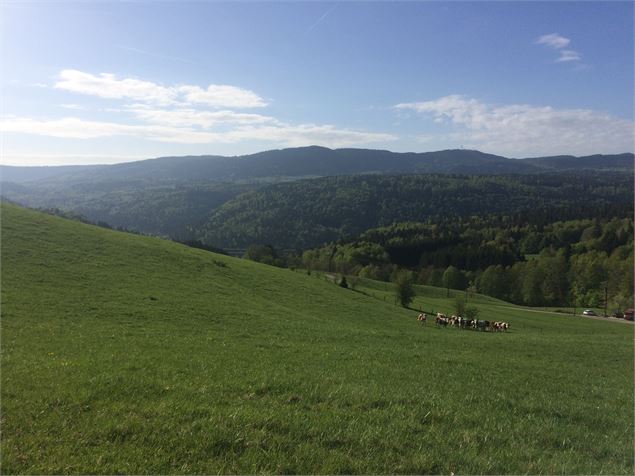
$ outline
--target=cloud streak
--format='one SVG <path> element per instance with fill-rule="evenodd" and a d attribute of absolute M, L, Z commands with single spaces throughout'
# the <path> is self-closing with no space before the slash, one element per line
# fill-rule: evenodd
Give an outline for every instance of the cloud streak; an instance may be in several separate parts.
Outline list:
<path fill-rule="evenodd" d="M 540 36 L 536 39 L 535 44 L 544 45 L 559 52 L 559 57 L 553 61 L 557 63 L 564 62 L 581 61 L 581 56 L 578 52 L 567 48 L 571 42 L 571 40 L 556 33 L 551 33 Z"/>
<path fill-rule="evenodd" d="M 297 125 L 278 123 L 271 125 L 246 125 L 225 131 L 213 131 L 196 129 L 191 127 L 179 127 L 159 124 L 143 125 L 135 125 L 96 121 L 89 121 L 73 117 L 50 120 L 41 120 L 17 117 L 10 117 L 0 122 L 0 129 L 6 132 L 22 133 L 69 139 L 90 139 L 120 136 L 130 136 L 162 142 L 189 144 L 202 144 L 235 143 L 248 140 L 271 142 L 287 146 L 294 146 L 316 144 L 332 147 L 343 147 L 363 143 L 390 141 L 396 139 L 394 135 L 337 128 L 332 125 L 301 124 Z"/>
<path fill-rule="evenodd" d="M 109 99 L 123 99 L 161 105 L 177 105 L 181 103 L 190 104 L 197 103 L 216 108 L 258 108 L 267 106 L 267 102 L 252 91 L 235 86 L 210 84 L 206 89 L 193 85 L 164 86 L 153 82 L 131 78 L 117 78 L 114 74 L 102 73 L 97 75 L 76 70 L 67 69 L 60 72 L 59 79 L 55 84 L 55 88 L 77 93 Z"/>
<path fill-rule="evenodd" d="M 571 50 L 561 50 L 560 52 L 560 56 L 554 61 L 557 62 L 564 62 L 577 61 L 581 60 L 581 57 L 579 53 L 575 51 Z"/>
<path fill-rule="evenodd" d="M 556 33 L 552 33 L 550 34 L 542 35 L 534 42 L 537 44 L 542 44 L 550 47 L 555 49 L 559 49 L 567 47 L 570 43 L 571 40 Z"/>
<path fill-rule="evenodd" d="M 451 95 L 428 101 L 397 104 L 394 108 L 399 111 L 409 111 L 417 113 L 450 129 L 444 140 L 454 144 L 463 144 L 467 147 L 485 150 L 512 157 L 565 154 L 584 155 L 598 153 L 618 153 L 633 150 L 634 123 L 605 113 L 586 109 L 558 109 L 548 106 L 537 106 L 517 104 L 499 106 L 484 103 L 475 99 L 460 95 Z"/>
<path fill-rule="evenodd" d="M 269 105 L 262 98 L 252 91 L 228 85 L 209 85 L 207 89 L 203 89 L 198 86 L 186 86 L 181 86 L 177 88 L 178 92 L 182 94 L 186 103 L 198 103 L 213 107 L 246 108 L 260 108 Z"/>
<path fill-rule="evenodd" d="M 166 109 L 153 108 L 142 104 L 137 104 L 124 107 L 123 111 L 131 113 L 137 118 L 146 122 L 176 127 L 191 127 L 210 128 L 221 125 L 228 124 L 250 124 L 277 123 L 276 119 L 272 117 L 258 114 L 253 114 L 237 112 L 229 110 L 211 111 L 202 111 L 190 108 Z"/>
<path fill-rule="evenodd" d="M 60 72 L 59 79 L 55 84 L 55 88 L 77 93 L 111 99 L 131 99 L 137 101 L 162 104 L 174 103 L 178 92 L 173 88 L 168 88 L 152 82 L 129 78 L 119 79 L 113 74 L 103 73 L 96 75 L 75 70 L 64 70 Z"/>

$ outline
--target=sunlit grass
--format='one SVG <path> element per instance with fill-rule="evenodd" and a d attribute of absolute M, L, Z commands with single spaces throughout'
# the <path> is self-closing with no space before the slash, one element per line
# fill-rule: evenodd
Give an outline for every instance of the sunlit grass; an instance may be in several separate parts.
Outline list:
<path fill-rule="evenodd" d="M 279 269 L 188 248 L 162 240 L 118 233 L 2 205 L 2 473 L 428 473 L 633 474 L 633 327 L 526 311 L 487 297 L 472 298 L 484 317 L 511 322 L 509 333 L 483 333 L 418 325 L 415 311 L 395 306 L 389 284 L 361 281 L 357 291 L 342 289 L 319 276 Z M 421 288 L 412 308 L 451 312 L 454 298 L 435 288 Z"/>

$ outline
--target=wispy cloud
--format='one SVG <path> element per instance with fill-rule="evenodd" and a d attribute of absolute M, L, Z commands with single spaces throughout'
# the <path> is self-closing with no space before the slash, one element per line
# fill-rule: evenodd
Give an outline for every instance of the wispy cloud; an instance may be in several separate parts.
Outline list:
<path fill-rule="evenodd" d="M 564 62 L 577 61 L 581 60 L 581 57 L 579 53 L 575 51 L 571 50 L 561 50 L 560 52 L 560 56 L 554 61 L 557 62 Z"/>
<path fill-rule="evenodd" d="M 252 91 L 228 85 L 210 85 L 205 89 L 198 86 L 185 85 L 177 88 L 178 92 L 183 94 L 184 100 L 189 103 L 198 103 L 207 105 L 213 107 L 254 108 L 258 108 L 267 106 L 267 102 Z"/>
<path fill-rule="evenodd" d="M 633 135 L 635 131 L 635 124 L 631 121 L 615 117 L 603 112 L 586 109 L 558 109 L 548 106 L 537 106 L 517 104 L 507 105 L 491 105 L 472 98 L 459 95 L 451 95 L 428 101 L 397 104 L 395 108 L 400 111 L 412 111 L 428 117 L 432 120 L 445 124 L 449 129 L 444 139 L 453 146 L 463 144 L 468 147 L 489 151 L 514 157 L 535 155 L 613 153 L 633 151 Z"/>
<path fill-rule="evenodd" d="M 165 104 L 174 103 L 178 94 L 175 88 L 170 88 L 151 82 L 132 78 L 118 79 L 114 74 L 104 73 L 96 75 L 76 70 L 67 69 L 60 72 L 59 79 L 53 87 L 77 93 L 112 99 L 131 99 L 137 101 Z"/>
<path fill-rule="evenodd" d="M 536 39 L 535 44 L 541 44 L 558 51 L 560 56 L 553 62 L 562 62 L 581 61 L 581 55 L 576 51 L 569 49 L 565 49 L 571 42 L 571 40 L 556 33 L 551 33 L 549 34 L 543 35 Z"/>
<path fill-rule="evenodd" d="M 80 119 L 76 117 L 51 118 L 7 117 L 0 124 L 3 131 L 70 139 L 90 139 L 120 136 L 136 137 L 153 141 L 186 144 L 202 144 L 235 143 L 242 141 L 258 141 L 290 146 L 317 144 L 333 147 L 340 147 L 396 140 L 395 135 L 341 128 L 328 124 L 301 123 L 295 124 L 281 121 L 269 115 L 241 112 L 245 108 L 264 108 L 269 104 L 253 91 L 234 86 L 211 84 L 205 88 L 195 85 L 182 85 L 166 86 L 150 81 L 133 78 L 121 78 L 109 73 L 93 74 L 69 69 L 61 72 L 55 88 L 107 99 L 118 99 L 124 103 L 105 109 L 109 113 L 125 115 L 122 122 Z M 64 104 L 67 109 L 81 109 L 79 104 Z"/>
<path fill-rule="evenodd" d="M 73 117 L 50 120 L 41 120 L 17 117 L 9 117 L 0 123 L 2 131 L 23 133 L 62 138 L 85 139 L 119 136 L 133 136 L 161 142 L 192 144 L 236 143 L 241 141 L 252 140 L 275 143 L 286 146 L 294 146 L 316 144 L 332 147 L 342 147 L 354 145 L 395 140 L 395 136 L 389 134 L 369 132 L 338 128 L 332 125 L 300 124 L 296 125 L 281 123 L 273 125 L 247 125 L 224 131 L 213 131 L 196 129 L 188 127 L 178 127 L 155 124 L 149 125 L 134 125 L 95 121 L 89 121 Z"/>
<path fill-rule="evenodd" d="M 543 44 L 555 49 L 559 49 L 567 47 L 570 43 L 571 40 L 556 33 L 552 33 L 550 34 L 542 35 L 536 40 L 535 44 Z"/>
<path fill-rule="evenodd" d="M 164 86 L 154 82 L 131 78 L 117 78 L 114 74 L 106 73 L 94 74 L 68 69 L 60 72 L 59 79 L 53 87 L 77 93 L 112 99 L 125 99 L 155 104 L 164 105 L 183 103 L 199 103 L 214 107 L 250 108 L 267 106 L 266 101 L 252 91 L 235 86 L 210 84 L 206 89 L 193 85 Z"/>
<path fill-rule="evenodd" d="M 189 108 L 167 109 L 152 108 L 142 104 L 136 104 L 134 105 L 125 106 L 123 110 L 132 113 L 139 119 L 147 122 L 178 127 L 192 127 L 211 128 L 218 125 L 227 124 L 256 124 L 278 122 L 273 117 L 257 114 L 242 113 L 229 110 L 213 111 L 202 111 Z"/>

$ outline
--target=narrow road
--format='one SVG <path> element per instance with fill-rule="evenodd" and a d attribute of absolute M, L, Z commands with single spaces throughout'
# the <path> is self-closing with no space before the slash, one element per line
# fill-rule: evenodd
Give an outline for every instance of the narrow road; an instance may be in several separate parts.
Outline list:
<path fill-rule="evenodd" d="M 530 309 L 522 307 L 507 306 L 503 305 L 498 305 L 497 307 L 519 310 L 530 312 L 543 313 L 555 315 L 560 316 L 579 317 L 607 322 L 619 323 L 633 325 L 635 322 L 617 318 L 609 317 L 605 318 L 600 316 L 587 316 L 579 314 L 573 316 L 572 314 L 560 313 L 552 311 L 546 311 L 542 310 Z"/>

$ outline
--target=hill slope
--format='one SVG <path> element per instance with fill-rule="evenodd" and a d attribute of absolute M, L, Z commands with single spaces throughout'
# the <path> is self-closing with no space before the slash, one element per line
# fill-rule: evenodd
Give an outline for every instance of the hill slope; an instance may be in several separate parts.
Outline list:
<path fill-rule="evenodd" d="M 2 473 L 323 473 L 633 473 L 633 345 L 631 328 L 593 321 L 583 322 L 507 309 L 483 311 L 512 322 L 512 333 L 494 334 L 417 327 L 413 312 L 307 275 L 204 252 L 157 239 L 118 233 L 2 204 Z"/>
<path fill-rule="evenodd" d="M 565 176 L 554 175 L 482 177 L 478 176 L 416 175 L 388 176 L 382 175 L 330 177 L 277 184 L 242 194 L 215 209 L 201 234 L 202 239 L 216 247 L 245 248 L 253 244 L 272 244 L 277 247 L 305 249 L 343 238 L 351 238 L 371 228 L 407 221 L 445 220 L 463 216 L 512 215 L 523 212 L 538 212 L 542 210 L 560 220 L 601 216 L 632 216 L 633 190 L 633 178 L 624 174 L 604 175 L 598 173 L 593 175 Z"/>

